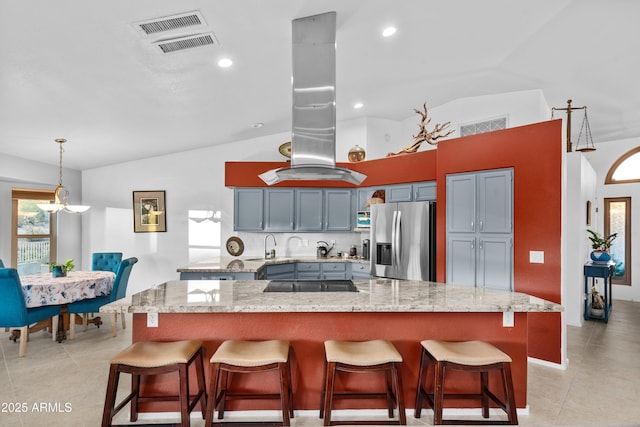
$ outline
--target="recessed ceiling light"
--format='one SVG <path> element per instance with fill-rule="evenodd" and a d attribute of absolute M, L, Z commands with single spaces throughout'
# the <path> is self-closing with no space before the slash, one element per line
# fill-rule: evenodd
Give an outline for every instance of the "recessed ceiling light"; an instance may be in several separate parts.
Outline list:
<path fill-rule="evenodd" d="M 231 59 L 227 58 L 223 58 L 218 61 L 218 66 L 224 68 L 230 67 L 233 63 Z"/>
<path fill-rule="evenodd" d="M 358 103 L 355 103 L 353 107 L 354 109 L 358 109 L 362 108 L 364 104 L 360 102 L 356 102 Z"/>
<path fill-rule="evenodd" d="M 388 27 L 383 30 L 382 35 L 383 37 L 387 37 L 391 36 L 396 33 L 396 28 L 394 27 Z"/>
<path fill-rule="evenodd" d="M 256 122 L 258 123 L 254 123 L 250 126 L 253 128 L 259 128 L 264 126 L 264 123 L 260 122 Z"/>

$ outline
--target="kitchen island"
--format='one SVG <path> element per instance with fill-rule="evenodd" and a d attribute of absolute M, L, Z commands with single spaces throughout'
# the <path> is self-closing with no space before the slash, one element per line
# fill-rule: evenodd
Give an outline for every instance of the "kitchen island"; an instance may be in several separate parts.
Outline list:
<path fill-rule="evenodd" d="M 359 292 L 263 292 L 269 282 L 261 280 L 233 281 L 203 280 L 184 280 L 170 281 L 102 307 L 103 312 L 127 310 L 133 314 L 133 341 L 154 340 L 163 341 L 187 339 L 204 340 L 208 359 L 224 339 L 262 340 L 271 339 L 287 339 L 293 347 L 293 386 L 295 409 L 319 409 L 324 363 L 323 342 L 328 339 L 351 340 L 388 339 L 395 345 L 404 358 L 401 370 L 407 407 L 413 407 L 419 365 L 420 341 L 425 339 L 466 340 L 480 339 L 492 343 L 512 357 L 517 408 L 527 407 L 527 318 L 529 313 L 556 312 L 563 311 L 560 305 L 520 293 L 451 286 L 432 282 L 378 279 L 354 282 Z M 275 390 L 277 382 L 269 377 L 233 383 L 242 387 Z M 350 378 L 348 383 L 337 382 L 342 387 L 374 388 L 383 385 L 375 378 Z M 477 385 L 473 377 L 452 374 L 450 385 L 453 389 L 466 390 Z M 174 383 L 162 382 L 146 383 L 147 392 L 172 388 Z M 142 411 L 172 411 L 176 409 L 158 403 L 145 406 Z M 251 402 L 252 407 L 276 409 L 277 402 Z M 148 327 L 147 313 L 158 313 L 158 327 Z M 361 401 L 339 402 L 338 408 L 360 408 Z M 454 402 L 459 407 L 479 407 L 479 402 Z M 236 408 L 243 409 L 246 402 L 237 402 Z M 378 402 L 381 409 L 385 402 Z"/>

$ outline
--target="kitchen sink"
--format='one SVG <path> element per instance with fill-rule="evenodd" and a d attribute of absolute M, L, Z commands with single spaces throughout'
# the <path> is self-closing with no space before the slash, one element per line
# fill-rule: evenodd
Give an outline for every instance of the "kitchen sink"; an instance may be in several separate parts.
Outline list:
<path fill-rule="evenodd" d="M 351 280 L 271 280 L 263 292 L 358 292 L 358 290 Z"/>

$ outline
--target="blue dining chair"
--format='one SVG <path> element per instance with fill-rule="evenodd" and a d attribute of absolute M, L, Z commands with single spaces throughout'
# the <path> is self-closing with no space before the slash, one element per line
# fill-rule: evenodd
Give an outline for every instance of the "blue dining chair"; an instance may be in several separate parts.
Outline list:
<path fill-rule="evenodd" d="M 83 325 L 87 325 L 87 314 L 99 312 L 100 307 L 107 304 L 125 297 L 129 278 L 134 264 L 138 262 L 138 258 L 132 257 L 121 261 L 118 267 L 114 281 L 111 293 L 108 295 L 89 299 L 81 300 L 68 304 L 67 308 L 71 318 L 69 323 L 70 333 L 70 339 L 75 339 L 75 323 L 73 315 L 78 314 L 83 315 Z M 113 336 L 117 336 L 117 313 L 111 313 L 111 323 Z M 125 317 L 125 313 L 121 312 L 122 328 L 126 329 Z"/>
<path fill-rule="evenodd" d="M 117 273 L 118 267 L 122 260 L 123 254 L 122 252 L 96 252 L 92 254 L 92 271 L 111 271 Z"/>
<path fill-rule="evenodd" d="M 55 305 L 27 308 L 24 294 L 19 276 L 16 269 L 12 268 L 0 268 L 0 327 L 16 328 L 20 328 L 20 338 L 19 357 L 23 357 L 26 350 L 26 344 L 28 340 L 28 329 L 30 325 L 53 317 L 52 333 L 57 330 L 58 315 L 60 314 L 60 306 Z"/>

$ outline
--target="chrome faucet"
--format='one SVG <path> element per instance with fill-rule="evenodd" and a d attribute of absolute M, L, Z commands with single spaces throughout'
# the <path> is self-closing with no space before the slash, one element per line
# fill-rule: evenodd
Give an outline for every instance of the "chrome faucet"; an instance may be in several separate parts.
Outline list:
<path fill-rule="evenodd" d="M 274 258 L 275 258 L 275 246 L 277 246 L 277 243 L 275 238 L 273 234 L 269 234 L 265 236 L 264 247 L 264 249 L 265 259 Z M 270 251 L 267 251 L 267 239 L 270 235 L 271 236 L 273 240 L 274 244 L 274 248 Z"/>

